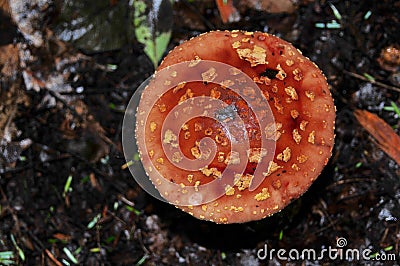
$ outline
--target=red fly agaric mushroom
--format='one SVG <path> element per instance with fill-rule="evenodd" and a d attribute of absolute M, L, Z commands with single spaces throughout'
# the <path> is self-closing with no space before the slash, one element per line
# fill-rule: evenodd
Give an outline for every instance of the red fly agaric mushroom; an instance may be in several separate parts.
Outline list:
<path fill-rule="evenodd" d="M 304 193 L 318 176 L 330 158 L 334 140 L 335 107 L 326 79 L 318 67 L 289 43 L 267 33 L 234 31 L 214 31 L 201 35 L 183 43 L 169 53 L 159 67 L 154 78 L 143 91 L 137 111 L 136 138 L 143 166 L 155 187 L 167 201 L 197 218 L 220 223 L 240 223 L 264 218 L 279 211 Z M 227 69 L 217 64 L 226 64 Z M 250 85 L 249 80 L 255 85 Z"/>

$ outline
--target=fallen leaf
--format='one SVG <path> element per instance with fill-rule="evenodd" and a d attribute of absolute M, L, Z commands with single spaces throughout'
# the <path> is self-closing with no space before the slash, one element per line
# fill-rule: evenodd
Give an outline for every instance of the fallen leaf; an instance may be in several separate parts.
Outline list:
<path fill-rule="evenodd" d="M 19 65 L 19 55 L 17 46 L 11 44 L 3 46 L 0 46 L 0 126 L 0 172 L 5 167 L 14 167 L 22 152 L 31 145 L 32 141 L 28 139 L 17 141 L 13 140 L 18 136 L 18 129 L 14 123 L 13 120 L 17 113 L 19 104 L 27 103 L 27 99 L 25 94 L 21 87 L 21 80 L 19 74 L 20 70 Z"/>
<path fill-rule="evenodd" d="M 65 42 L 72 43 L 74 47 L 81 49 L 86 52 L 90 53 L 97 52 L 101 52 L 119 49 L 130 41 L 129 31 L 131 27 L 128 22 L 130 15 L 127 6 L 127 1 L 109 0 L 94 1 L 80 0 L 60 0 L 56 2 L 59 7 L 57 18 L 49 25 L 54 32 L 57 38 Z"/>
<path fill-rule="evenodd" d="M 14 76 L 18 73 L 19 69 L 19 59 L 18 48 L 16 45 L 10 44 L 8 45 L 0 46 L 0 74 L 4 77 L 10 78 Z"/>
<path fill-rule="evenodd" d="M 243 1 L 243 4 L 245 4 L 250 8 L 252 8 L 258 10 L 265 11 L 271 13 L 292 13 L 296 10 L 297 6 L 295 4 L 296 1 L 290 0 L 279 0 L 281 1 L 273 0 L 251 0 L 247 1 Z"/>
<path fill-rule="evenodd" d="M 388 155 L 395 161 L 400 165 L 400 136 L 383 120 L 376 115 L 367 111 L 363 110 L 357 110 L 353 112 L 357 119 L 367 132 L 372 135 L 377 142 L 378 146 Z"/>
<path fill-rule="evenodd" d="M 56 233 L 52 235 L 54 236 L 53 237 L 59 240 L 64 242 L 68 242 L 70 241 L 72 237 L 69 235 L 64 234 L 60 233 Z"/>
<path fill-rule="evenodd" d="M 237 10 L 234 6 L 232 0 L 216 0 L 216 2 L 220 15 L 221 19 L 223 23 L 231 22 L 235 22 L 239 20 L 240 18 L 239 12 Z"/>
<path fill-rule="evenodd" d="M 10 9 L 9 2 L 8 0 L 0 0 L 0 10 L 4 12 L 5 14 L 9 14 L 10 13 Z"/>
<path fill-rule="evenodd" d="M 173 16 L 173 13 L 171 0 L 152 1 L 144 0 L 136 0 L 138 1 L 133 1 L 135 34 L 138 41 L 144 45 L 144 51 L 151 60 L 155 68 L 156 68 L 168 45 L 171 36 Z"/>
<path fill-rule="evenodd" d="M 44 42 L 42 30 L 45 23 L 47 13 L 45 12 L 49 5 L 47 1 L 32 0 L 32 1 L 17 0 L 9 1 L 12 18 L 18 27 L 23 36 L 28 40 L 36 47 L 40 47 Z"/>

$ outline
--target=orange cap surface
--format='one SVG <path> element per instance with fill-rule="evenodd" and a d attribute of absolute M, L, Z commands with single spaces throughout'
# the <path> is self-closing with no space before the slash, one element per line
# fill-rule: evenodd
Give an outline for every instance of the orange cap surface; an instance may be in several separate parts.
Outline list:
<path fill-rule="evenodd" d="M 162 84 L 168 84 L 175 78 L 184 79 L 187 72 L 172 71 L 163 80 L 150 83 L 143 93 L 139 104 L 137 116 L 137 128 L 143 128 L 147 131 L 136 130 L 137 142 L 143 165 L 152 182 L 166 200 L 197 218 L 220 223 L 240 223 L 264 218 L 277 212 L 304 193 L 318 176 L 330 158 L 334 140 L 335 107 L 326 79 L 319 68 L 289 43 L 275 36 L 266 33 L 233 31 L 213 31 L 191 39 L 178 46 L 169 53 L 156 72 L 170 70 L 172 66 L 184 62 L 191 66 L 207 60 L 219 62 L 232 66 L 231 70 L 225 72 L 213 67 L 201 69 L 201 81 L 191 82 L 182 82 L 165 92 L 159 91 Z M 174 112 L 175 108 L 191 99 L 200 99 L 205 96 L 223 102 L 220 112 L 214 111 L 214 115 L 199 115 L 186 120 L 177 119 L 184 111 Z M 230 119 L 230 113 L 235 113 L 240 119 L 243 139 L 247 141 L 242 154 L 232 150 L 234 139 L 223 123 Z M 261 97 L 268 105 L 273 117 L 272 121 L 264 124 L 260 123 L 255 111 L 243 97 L 251 99 L 256 103 Z M 178 165 L 184 159 L 208 161 L 206 166 L 191 169 Z M 235 70 L 241 70 L 254 82 L 258 92 L 254 92 L 254 87 L 242 86 Z M 213 140 L 214 154 L 202 148 L 204 137 Z M 228 168 L 236 164 L 244 166 L 240 172 L 228 172 Z M 263 148 L 261 141 L 273 141 L 273 148 Z M 262 174 L 262 179 L 254 182 L 255 168 Z M 224 76 L 223 83 L 213 83 L 213 77 Z M 229 88 L 235 84 L 239 88 L 240 94 Z M 168 129 L 169 125 L 179 127 L 178 132 Z M 215 181 L 220 182 L 211 188 L 203 185 L 210 184 Z M 221 182 L 222 176 L 228 176 L 228 181 Z M 142 110 L 149 110 L 145 118 Z M 169 118 L 175 114 L 176 120 Z M 251 183 L 258 183 L 254 188 Z M 174 152 L 179 148 L 181 153 Z"/>

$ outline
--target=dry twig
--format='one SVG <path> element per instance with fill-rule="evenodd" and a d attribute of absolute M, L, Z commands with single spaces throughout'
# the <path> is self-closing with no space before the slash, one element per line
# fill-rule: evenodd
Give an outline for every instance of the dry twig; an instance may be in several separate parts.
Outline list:
<path fill-rule="evenodd" d="M 344 73 L 355 78 L 368 82 L 372 83 L 371 84 L 379 86 L 383 88 L 398 92 L 400 92 L 400 88 L 394 86 L 388 85 L 384 83 L 377 81 L 374 79 L 370 79 L 358 74 L 345 70 L 343 70 Z"/>

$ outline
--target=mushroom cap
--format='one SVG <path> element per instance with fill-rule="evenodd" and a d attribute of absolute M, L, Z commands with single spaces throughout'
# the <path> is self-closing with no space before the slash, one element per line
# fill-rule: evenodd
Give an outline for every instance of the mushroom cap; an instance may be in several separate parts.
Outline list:
<path fill-rule="evenodd" d="M 212 31 L 193 38 L 174 48 L 164 59 L 156 73 L 167 71 L 168 75 L 156 75 L 143 92 L 137 112 L 136 138 L 143 166 L 155 187 L 167 201 L 197 218 L 220 223 L 241 223 L 264 218 L 279 211 L 304 193 L 318 176 L 330 158 L 334 142 L 335 106 L 325 77 L 319 68 L 288 42 L 267 33 L 234 31 Z M 193 115 L 189 118 L 180 119 L 184 104 L 194 104 L 204 96 L 215 99 L 220 109 L 214 110 L 213 115 Z M 181 82 L 189 77 L 190 67 L 209 60 L 226 64 L 232 68 L 227 72 L 217 67 L 205 67 L 198 71 L 202 75 L 199 81 Z M 263 108 L 270 117 L 262 121 L 246 97 L 255 101 L 263 101 L 268 105 Z M 240 119 L 232 123 L 242 130 L 242 134 L 229 132 L 225 123 L 233 112 Z M 246 74 L 254 83 L 254 87 L 241 84 L 236 69 Z M 175 71 L 173 66 L 186 63 L 184 71 Z M 224 78 L 223 84 L 214 82 L 217 75 Z M 236 165 L 241 165 L 240 172 L 228 170 Z M 236 146 L 238 136 L 247 144 Z M 159 88 L 166 84 L 171 86 L 170 90 L 163 91 Z M 240 92 L 229 89 L 236 84 Z M 255 171 L 263 176 L 256 180 Z M 201 160 L 201 166 L 190 163 Z M 178 83 L 170 84 L 176 78 Z M 180 149 L 181 153 L 175 153 L 176 149 Z M 205 145 L 211 149 L 201 148 Z"/>

